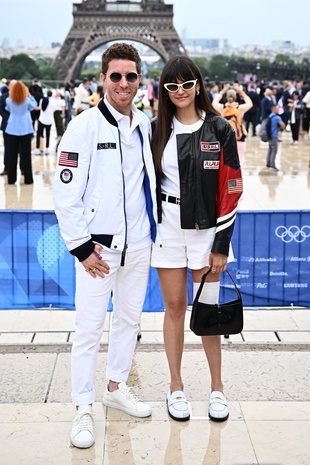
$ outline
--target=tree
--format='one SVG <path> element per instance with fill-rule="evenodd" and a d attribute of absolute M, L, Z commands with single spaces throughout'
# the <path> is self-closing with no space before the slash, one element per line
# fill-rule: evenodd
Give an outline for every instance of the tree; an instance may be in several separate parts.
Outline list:
<path fill-rule="evenodd" d="M 199 68 L 201 72 L 203 77 L 209 76 L 208 60 L 206 58 L 202 57 L 192 57 L 193 60 Z"/>
<path fill-rule="evenodd" d="M 283 54 L 277 54 L 274 60 L 274 63 L 282 65 L 282 64 L 287 65 L 289 65 L 294 66 L 295 64 L 294 60 L 287 55 Z"/>
<path fill-rule="evenodd" d="M 209 78 L 218 81 L 227 81 L 231 80 L 231 73 L 227 64 L 229 61 L 229 57 L 224 55 L 215 55 L 210 59 L 209 64 Z"/>
<path fill-rule="evenodd" d="M 5 59 L 1 60 L 0 69 L 0 75 L 5 77 L 9 79 L 14 79 L 26 81 L 33 79 L 35 77 L 39 78 L 39 69 L 34 60 L 30 58 L 25 54 L 18 54 L 13 56 L 9 59 Z"/>

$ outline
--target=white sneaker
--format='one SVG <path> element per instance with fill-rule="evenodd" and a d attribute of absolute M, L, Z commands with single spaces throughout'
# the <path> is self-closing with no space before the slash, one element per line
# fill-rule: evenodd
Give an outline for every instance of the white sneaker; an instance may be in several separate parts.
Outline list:
<path fill-rule="evenodd" d="M 45 154 L 49 154 L 50 153 L 50 149 L 48 148 L 46 148 L 44 152 Z"/>
<path fill-rule="evenodd" d="M 94 427 L 92 407 L 89 405 L 81 405 L 78 409 L 72 425 L 71 435 L 70 436 L 71 442 L 75 447 L 80 448 L 88 448 L 92 446 L 95 442 L 94 431 Z"/>
<path fill-rule="evenodd" d="M 173 393 L 169 390 L 167 397 L 167 403 L 168 413 L 170 417 L 178 421 L 185 421 L 189 420 L 190 416 L 187 400 L 185 395 L 183 391 L 174 391 Z"/>
<path fill-rule="evenodd" d="M 40 149 L 36 149 L 32 151 L 32 155 L 40 155 L 41 153 Z"/>
<path fill-rule="evenodd" d="M 130 415 L 141 418 L 150 416 L 152 412 L 150 407 L 145 403 L 139 400 L 139 399 L 130 389 L 124 381 L 118 384 L 118 388 L 116 391 L 110 392 L 107 386 L 103 396 L 103 404 L 108 407 L 118 409 Z"/>
<path fill-rule="evenodd" d="M 222 392 L 218 391 L 214 391 L 210 393 L 209 410 L 209 418 L 214 421 L 218 421 L 218 422 L 227 420 L 229 413 L 226 398 Z"/>

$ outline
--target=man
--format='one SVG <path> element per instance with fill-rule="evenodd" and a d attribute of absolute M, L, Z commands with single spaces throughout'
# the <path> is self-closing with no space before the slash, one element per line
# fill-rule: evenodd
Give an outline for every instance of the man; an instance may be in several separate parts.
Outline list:
<path fill-rule="evenodd" d="M 88 103 L 88 99 L 91 93 L 89 88 L 90 82 L 88 78 L 84 78 L 82 82 L 76 89 L 75 93 L 75 97 L 73 105 L 73 111 L 75 116 L 79 114 L 83 111 L 90 108 L 90 104 Z"/>
<path fill-rule="evenodd" d="M 98 92 L 97 91 L 97 86 L 98 88 L 97 80 L 96 76 L 91 76 L 89 82 L 89 88 L 91 92 L 92 93 Z"/>
<path fill-rule="evenodd" d="M 246 130 L 249 134 L 249 128 L 251 123 L 252 127 L 252 136 L 256 136 L 257 117 L 258 111 L 260 104 L 259 96 L 257 92 L 257 87 L 256 83 L 251 83 L 251 87 L 250 85 L 247 92 L 246 92 L 249 98 L 251 99 L 252 103 L 252 107 L 244 114 L 244 118 L 246 123 Z"/>
<path fill-rule="evenodd" d="M 269 116 L 271 120 L 270 125 L 270 134 L 269 145 L 266 162 L 266 167 L 274 171 L 279 171 L 275 164 L 275 159 L 277 154 L 278 148 L 278 138 L 279 130 L 285 130 L 285 124 L 282 120 L 278 113 L 278 108 L 277 104 L 271 107 L 271 112 Z"/>
<path fill-rule="evenodd" d="M 261 122 L 271 114 L 271 110 L 274 103 L 272 98 L 273 92 L 271 88 L 266 88 L 265 93 L 264 91 L 264 96 L 261 102 Z"/>
<path fill-rule="evenodd" d="M 113 292 L 113 318 L 109 341 L 106 376 L 109 381 L 104 393 L 103 402 L 105 406 L 116 408 L 136 417 L 146 417 L 151 415 L 150 407 L 138 399 L 130 390 L 126 383 L 130 370 L 137 338 L 141 313 L 147 287 L 150 261 L 151 241 L 155 239 L 157 213 L 155 187 L 155 177 L 149 141 L 150 125 L 148 117 L 136 108 L 132 102 L 141 81 L 141 60 L 134 46 L 123 43 L 115 43 L 103 53 L 101 80 L 105 89 L 105 96 L 98 105 L 82 113 L 72 120 L 60 143 L 58 165 L 56 171 L 54 187 L 54 202 L 61 233 L 69 250 L 76 258 L 76 331 L 72 349 L 72 398 L 77 410 L 71 433 L 72 445 L 85 449 L 94 443 L 94 433 L 91 404 L 95 401 L 94 383 L 97 353 L 99 348 L 108 302 Z"/>

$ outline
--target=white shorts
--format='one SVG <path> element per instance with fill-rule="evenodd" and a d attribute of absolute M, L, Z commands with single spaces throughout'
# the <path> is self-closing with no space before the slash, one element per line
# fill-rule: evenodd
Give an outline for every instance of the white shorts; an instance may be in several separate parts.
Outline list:
<path fill-rule="evenodd" d="M 193 270 L 199 270 L 209 265 L 209 258 L 215 235 L 215 227 L 203 230 L 187 230 L 181 229 L 180 222 L 180 206 L 166 202 L 162 202 L 162 223 L 158 225 L 156 241 L 152 248 L 151 266 L 158 268 L 182 268 L 187 267 Z M 234 260 L 232 248 L 230 244 L 228 263 Z"/>

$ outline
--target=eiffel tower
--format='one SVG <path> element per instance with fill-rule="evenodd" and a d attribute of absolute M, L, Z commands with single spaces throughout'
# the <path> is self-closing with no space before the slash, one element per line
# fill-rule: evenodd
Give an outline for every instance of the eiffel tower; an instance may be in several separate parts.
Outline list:
<path fill-rule="evenodd" d="M 159 54 L 165 63 L 172 56 L 178 54 L 186 54 L 185 49 L 173 25 L 173 5 L 166 5 L 164 0 L 142 0 L 138 1 L 122 0 L 83 0 L 81 4 L 73 3 L 73 24 L 53 64 L 59 81 L 67 82 L 71 79 L 77 79 L 86 57 L 96 48 L 108 42 L 126 40 L 139 42 L 148 46 Z"/>

